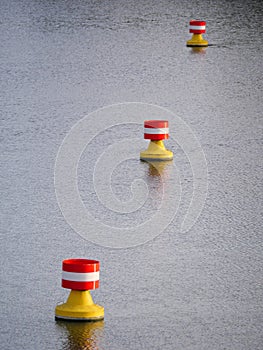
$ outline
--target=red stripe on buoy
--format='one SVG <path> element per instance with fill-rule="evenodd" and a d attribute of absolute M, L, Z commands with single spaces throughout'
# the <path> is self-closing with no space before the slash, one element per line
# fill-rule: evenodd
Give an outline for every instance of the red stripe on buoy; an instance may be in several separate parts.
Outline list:
<path fill-rule="evenodd" d="M 162 140 L 167 139 L 169 138 L 169 134 L 149 134 L 145 133 L 144 135 L 144 139 L 149 139 L 154 141 L 155 140 Z"/>
<path fill-rule="evenodd" d="M 168 121 L 164 120 L 147 120 L 145 121 L 144 122 L 144 127 L 147 128 L 168 128 Z"/>
<path fill-rule="evenodd" d="M 65 280 L 62 279 L 62 287 L 65 288 L 75 290 L 93 290 L 99 288 L 99 280 L 95 281 L 82 282 L 78 282 Z"/>
<path fill-rule="evenodd" d="M 68 259 L 63 261 L 62 268 L 63 271 L 72 272 L 95 272 L 99 271 L 99 261 L 95 260 L 83 259 Z"/>

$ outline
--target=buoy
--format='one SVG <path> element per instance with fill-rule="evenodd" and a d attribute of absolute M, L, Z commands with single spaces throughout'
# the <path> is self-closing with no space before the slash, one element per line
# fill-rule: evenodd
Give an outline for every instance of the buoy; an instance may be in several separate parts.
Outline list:
<path fill-rule="evenodd" d="M 202 34 L 206 32 L 206 23 L 205 21 L 195 20 L 191 20 L 190 23 L 189 32 L 193 34 L 192 38 L 191 39 L 187 41 L 187 46 L 194 47 L 204 47 L 208 46 L 208 41 L 204 40 L 202 36 Z"/>
<path fill-rule="evenodd" d="M 166 149 L 163 140 L 169 138 L 169 132 L 168 121 L 164 120 L 148 120 L 144 122 L 144 139 L 149 139 L 150 143 L 147 150 L 140 152 L 140 160 L 151 161 L 151 160 L 158 161 L 165 161 L 173 159 L 173 152 Z"/>
<path fill-rule="evenodd" d="M 91 295 L 89 291 L 99 288 L 99 261 L 95 260 L 81 259 L 68 259 L 63 261 L 62 266 L 62 288 L 72 289 L 66 302 L 66 303 L 58 305 L 55 310 L 55 318 L 57 319 L 81 321 L 91 321 L 102 320 L 104 317 L 104 309 L 102 306 L 94 304 Z"/>

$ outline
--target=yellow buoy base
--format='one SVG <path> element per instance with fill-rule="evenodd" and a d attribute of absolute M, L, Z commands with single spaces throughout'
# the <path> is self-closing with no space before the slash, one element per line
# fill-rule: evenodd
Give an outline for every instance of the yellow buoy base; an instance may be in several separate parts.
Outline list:
<path fill-rule="evenodd" d="M 163 161 L 172 160 L 173 158 L 173 152 L 170 151 L 165 148 L 163 141 L 159 140 L 157 141 L 150 141 L 150 143 L 147 150 L 140 152 L 140 159 L 148 161 L 149 160 L 154 160 Z"/>
<path fill-rule="evenodd" d="M 208 46 L 208 41 L 204 40 L 202 36 L 202 34 L 193 34 L 192 38 L 191 39 L 187 41 L 187 46 L 193 47 L 197 46 L 198 47 L 204 47 Z"/>
<path fill-rule="evenodd" d="M 55 318 L 58 319 L 70 320 L 83 321 L 95 321 L 104 319 L 104 309 L 101 305 L 94 304 L 91 295 L 89 291 L 80 291 L 72 290 L 68 298 L 66 303 L 58 305 L 55 310 Z"/>

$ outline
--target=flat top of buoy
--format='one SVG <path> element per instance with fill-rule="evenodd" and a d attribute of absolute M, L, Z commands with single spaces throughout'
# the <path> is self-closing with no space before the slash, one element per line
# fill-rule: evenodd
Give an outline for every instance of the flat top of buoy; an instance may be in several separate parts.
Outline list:
<path fill-rule="evenodd" d="M 62 266 L 63 271 L 74 272 L 90 272 L 99 271 L 99 261 L 95 260 L 83 259 L 66 259 L 68 260 L 64 260 Z"/>
<path fill-rule="evenodd" d="M 190 20 L 190 25 L 194 25 L 205 26 L 206 24 L 206 22 L 205 21 L 197 20 Z"/>
<path fill-rule="evenodd" d="M 100 262 L 96 260 L 84 259 L 65 259 L 67 260 L 63 260 L 63 264 L 74 265 L 93 265 L 98 263 Z"/>

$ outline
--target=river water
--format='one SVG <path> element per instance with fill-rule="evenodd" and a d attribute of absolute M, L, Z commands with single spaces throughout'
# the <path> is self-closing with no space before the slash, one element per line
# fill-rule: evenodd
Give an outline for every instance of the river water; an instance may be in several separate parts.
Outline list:
<path fill-rule="evenodd" d="M 123 350 L 226 349 L 251 350 L 262 349 L 262 62 L 262 1 L 256 1 L 128 1 L 2 0 L 0 4 L 1 16 L 1 248 L 1 349 L 98 349 Z M 174 164 L 181 177 L 181 201 L 177 213 L 170 223 L 143 244 L 122 249 L 106 246 L 77 233 L 62 215 L 56 197 L 54 183 L 55 161 L 62 141 L 77 122 L 100 108 L 114 105 L 113 114 L 118 111 L 118 103 L 140 103 L 157 111 L 164 108 L 180 118 L 187 124 L 199 141 L 206 158 L 208 179 L 208 193 L 203 209 L 193 226 L 185 233 L 179 229 L 193 190 L 193 177 L 189 160 L 175 138 L 165 142 L 175 154 Z M 61 288 L 61 261 L 73 257 L 97 258 L 101 263 L 100 288 L 92 293 L 94 300 L 105 307 L 105 321 L 96 323 L 76 323 L 54 322 L 54 309 L 56 304 L 66 300 L 69 291 Z M 95 198 L 93 186 L 93 167 L 101 152 L 112 143 L 124 140 L 130 134 L 143 139 L 142 129 L 137 125 L 117 125 L 91 141 L 81 157 L 78 182 L 83 201 L 97 219 L 120 227 L 145 219 L 138 214 L 113 215 Z M 160 196 L 159 186 L 163 182 L 156 168 L 134 159 L 120 163 L 112 174 L 112 189 L 120 200 L 131 197 L 130 183 L 138 176 L 148 183 L 150 191 L 146 217 L 158 208 L 158 203 L 172 198 Z M 198 51 L 185 46 L 189 38 L 188 25 L 191 18 L 207 20 L 207 32 L 204 36 L 212 46 Z M 173 177 L 168 164 L 164 171 L 164 181 L 172 190 Z M 105 120 L 95 116 L 91 123 L 101 126 Z M 154 117 L 150 112 L 140 120 Z M 96 235 L 96 225 L 89 229 Z M 125 144 L 124 153 L 130 148 Z"/>

